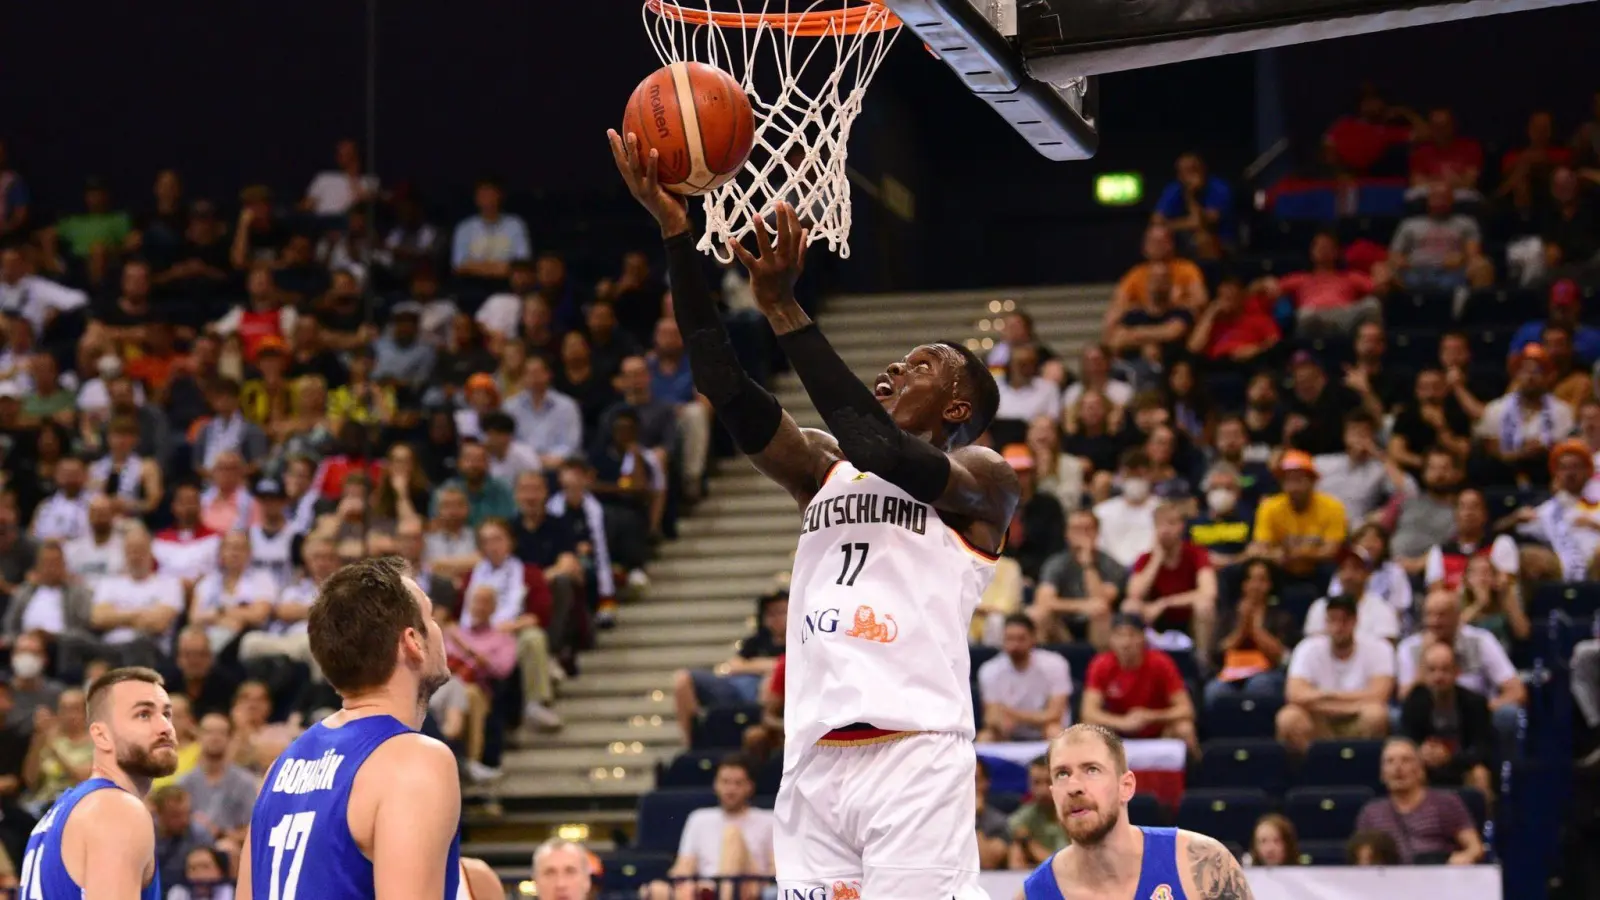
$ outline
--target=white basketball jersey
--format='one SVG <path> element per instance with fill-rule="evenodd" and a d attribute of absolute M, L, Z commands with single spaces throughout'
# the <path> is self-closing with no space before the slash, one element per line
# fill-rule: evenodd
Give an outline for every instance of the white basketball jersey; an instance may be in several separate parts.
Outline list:
<path fill-rule="evenodd" d="M 791 579 L 785 675 L 786 769 L 830 730 L 859 723 L 886 730 L 949 732 L 975 737 L 969 678 L 968 634 L 974 612 L 993 575 L 995 557 L 970 546 L 936 511 L 885 480 L 842 461 L 833 466 L 805 512 Z"/>

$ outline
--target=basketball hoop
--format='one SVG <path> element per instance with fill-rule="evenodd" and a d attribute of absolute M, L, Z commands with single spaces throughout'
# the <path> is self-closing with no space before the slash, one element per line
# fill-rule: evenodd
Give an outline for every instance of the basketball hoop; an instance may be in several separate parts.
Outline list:
<path fill-rule="evenodd" d="M 739 176 L 703 196 L 707 225 L 697 248 L 726 263 L 733 259 L 723 242 L 742 239 L 754 231 L 754 223 L 781 200 L 792 204 L 809 229 L 809 242 L 825 239 L 831 251 L 848 258 L 851 211 L 847 163 L 847 141 L 869 83 L 892 44 L 901 22 L 880 0 L 795 0 L 806 5 L 791 11 L 788 0 L 748 0 L 762 5 L 758 11 L 745 11 L 744 0 L 691 0 L 688 6 L 669 0 L 645 0 L 643 16 L 649 36 L 663 65 L 694 60 L 723 69 L 737 79 L 749 97 L 757 119 L 753 149 Z"/>

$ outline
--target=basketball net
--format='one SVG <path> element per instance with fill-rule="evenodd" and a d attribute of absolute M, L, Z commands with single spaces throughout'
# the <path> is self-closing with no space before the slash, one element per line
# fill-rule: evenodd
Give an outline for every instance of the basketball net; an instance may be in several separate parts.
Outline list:
<path fill-rule="evenodd" d="M 648 34 L 663 64 L 694 61 L 722 68 L 740 82 L 752 103 L 756 121 L 752 152 L 739 175 L 702 197 L 707 227 L 697 246 L 725 263 L 733 259 L 724 242 L 752 235 L 757 217 L 769 217 L 776 201 L 788 201 L 809 230 L 808 243 L 826 239 L 829 250 L 846 259 L 852 218 L 847 163 L 847 141 L 868 85 L 891 46 L 901 23 L 886 6 L 871 0 L 814 0 L 791 11 L 787 0 L 750 0 L 753 11 L 746 12 L 745 0 L 646 0 L 643 14 Z"/>

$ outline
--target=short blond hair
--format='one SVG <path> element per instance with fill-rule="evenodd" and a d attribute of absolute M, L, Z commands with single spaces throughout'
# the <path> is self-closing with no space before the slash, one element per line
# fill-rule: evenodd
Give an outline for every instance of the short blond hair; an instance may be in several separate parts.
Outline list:
<path fill-rule="evenodd" d="M 1104 746 L 1110 755 L 1119 776 L 1128 771 L 1127 757 L 1124 742 L 1120 736 L 1105 726 L 1096 724 L 1078 723 L 1063 730 L 1053 741 L 1050 748 L 1051 757 L 1056 746 L 1087 741 L 1095 741 Z"/>

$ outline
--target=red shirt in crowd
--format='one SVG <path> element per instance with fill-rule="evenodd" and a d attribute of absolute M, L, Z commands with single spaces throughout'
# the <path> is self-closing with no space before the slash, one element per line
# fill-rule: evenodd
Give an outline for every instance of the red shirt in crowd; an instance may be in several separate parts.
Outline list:
<path fill-rule="evenodd" d="M 1296 308 L 1318 310 L 1340 309 L 1352 305 L 1373 291 L 1373 282 L 1370 276 L 1358 272 L 1336 270 L 1292 273 L 1280 279 L 1279 284 L 1282 291 L 1294 297 Z"/>
<path fill-rule="evenodd" d="M 1229 318 L 1218 315 L 1213 322 L 1209 339 L 1204 351 L 1207 357 L 1214 360 L 1227 358 L 1236 350 L 1247 347 L 1255 347 L 1281 336 L 1277 323 L 1260 298 L 1252 296 L 1246 300 L 1239 314 Z"/>
<path fill-rule="evenodd" d="M 1453 183 L 1457 175 L 1469 172 L 1481 172 L 1483 165 L 1483 151 L 1478 142 L 1469 138 L 1457 137 L 1447 145 L 1442 147 L 1432 141 L 1415 146 L 1410 153 L 1409 166 L 1411 176 L 1414 180 L 1419 178 L 1430 181 L 1449 181 Z"/>
<path fill-rule="evenodd" d="M 1211 568 L 1208 552 L 1203 548 L 1185 539 L 1173 558 L 1164 562 L 1157 572 L 1145 600 L 1152 601 L 1196 590 L 1199 586 L 1198 576 L 1202 570 Z M 1162 617 L 1164 624 L 1172 624 L 1186 621 L 1192 616 L 1192 609 L 1187 607 L 1168 609 Z M 1141 573 L 1150 563 L 1152 554 L 1148 552 L 1138 557 L 1132 569 L 1133 574 Z"/>
<path fill-rule="evenodd" d="M 785 688 L 786 656 L 779 656 L 770 677 L 770 690 L 776 696 L 783 695 Z"/>
<path fill-rule="evenodd" d="M 1091 662 L 1086 675 L 1087 689 L 1099 691 L 1103 699 L 1102 708 L 1110 714 L 1122 715 L 1136 708 L 1163 710 L 1171 707 L 1174 693 L 1186 690 L 1182 677 L 1171 657 L 1158 649 L 1146 648 L 1140 666 L 1124 670 L 1114 653 L 1107 651 L 1101 652 Z M 1157 722 L 1131 737 L 1151 738 L 1160 736 L 1164 726 Z"/>
<path fill-rule="evenodd" d="M 1572 152 L 1570 148 L 1562 146 L 1549 146 L 1544 148 L 1545 164 L 1550 167 L 1569 166 L 1572 161 Z M 1509 151 L 1504 154 L 1501 161 L 1501 172 L 1508 172 L 1515 167 L 1523 154 L 1530 149 L 1525 147 Z"/>
<path fill-rule="evenodd" d="M 1364 173 L 1379 161 L 1392 145 L 1411 140 L 1412 130 L 1408 125 L 1376 123 L 1354 116 L 1345 116 L 1335 121 L 1325 136 L 1325 143 L 1330 146 L 1343 167 L 1357 173 Z"/>

